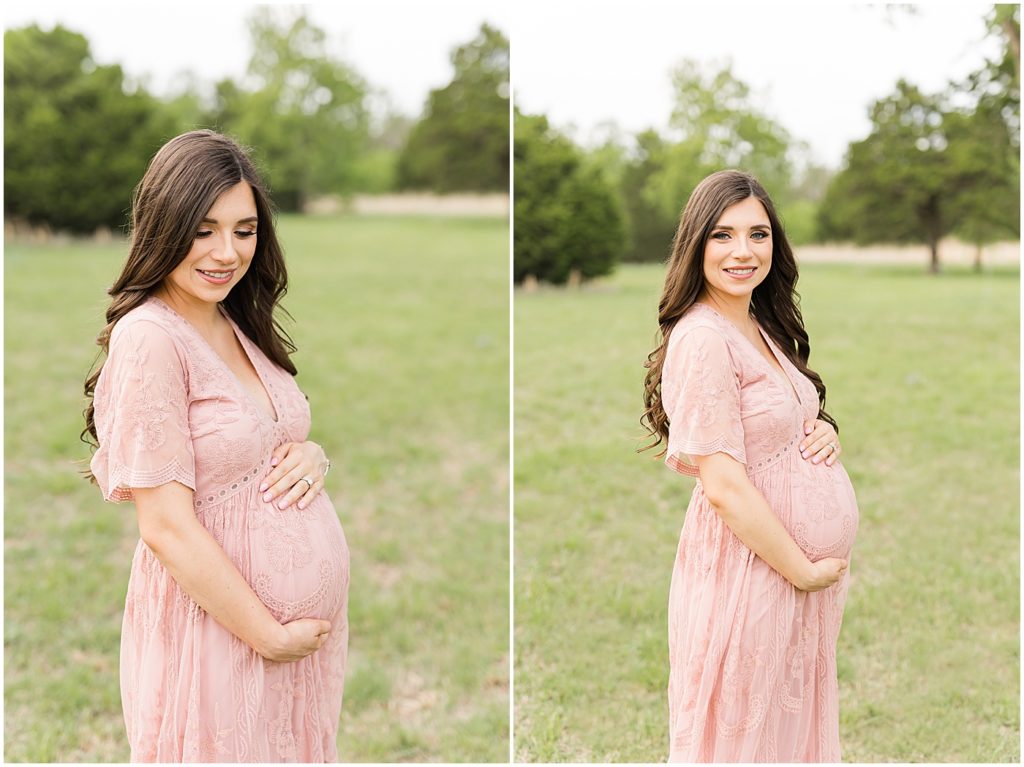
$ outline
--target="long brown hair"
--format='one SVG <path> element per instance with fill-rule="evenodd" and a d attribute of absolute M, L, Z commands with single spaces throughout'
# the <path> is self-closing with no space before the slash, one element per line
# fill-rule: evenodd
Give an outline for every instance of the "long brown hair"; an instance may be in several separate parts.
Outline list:
<path fill-rule="evenodd" d="M 112 301 L 106 312 L 106 324 L 95 341 L 106 354 L 114 325 L 133 309 L 143 304 L 190 251 L 201 221 L 222 194 L 243 181 L 250 185 L 257 206 L 257 245 L 249 269 L 221 304 L 240 329 L 276 364 L 293 375 L 298 371 L 289 356 L 296 348 L 274 315 L 287 289 L 287 274 L 274 223 L 275 210 L 266 188 L 246 151 L 230 138 L 209 130 L 196 130 L 175 137 L 159 148 L 134 192 L 130 217 L 129 252 L 120 275 L 108 291 Z M 85 380 L 84 391 L 89 402 L 84 414 L 86 425 L 80 436 L 83 441 L 98 447 L 93 398 L 102 364 Z"/>
<path fill-rule="evenodd" d="M 807 366 L 810 347 L 799 306 L 799 295 L 795 289 L 798 278 L 797 264 L 774 206 L 766 191 L 753 176 L 738 170 L 723 170 L 706 177 L 692 193 L 683 211 L 674 239 L 659 307 L 659 341 L 645 362 L 644 413 L 639 420 L 655 441 L 640 449 L 647 450 L 667 441 L 669 421 L 661 399 L 662 374 L 669 336 L 676 322 L 696 302 L 704 287 L 703 263 L 705 246 L 712 231 L 725 209 L 748 198 L 755 198 L 763 205 L 771 225 L 773 247 L 771 268 L 763 282 L 753 289 L 750 312 L 799 371 L 814 383 L 819 399 L 819 418 L 828 422 L 838 431 L 837 423 L 825 410 L 826 388 L 819 375 Z"/>

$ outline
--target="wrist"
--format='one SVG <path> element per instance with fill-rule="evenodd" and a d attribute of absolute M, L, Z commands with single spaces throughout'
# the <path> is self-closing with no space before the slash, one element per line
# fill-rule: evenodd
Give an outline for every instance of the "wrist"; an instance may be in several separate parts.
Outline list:
<path fill-rule="evenodd" d="M 805 556 L 801 556 L 794 571 L 787 579 L 798 589 L 806 591 L 813 577 L 813 564 Z"/>
<path fill-rule="evenodd" d="M 275 656 L 277 652 L 286 642 L 285 627 L 272 618 L 262 626 L 253 641 L 249 643 L 258 654 L 266 658 Z"/>

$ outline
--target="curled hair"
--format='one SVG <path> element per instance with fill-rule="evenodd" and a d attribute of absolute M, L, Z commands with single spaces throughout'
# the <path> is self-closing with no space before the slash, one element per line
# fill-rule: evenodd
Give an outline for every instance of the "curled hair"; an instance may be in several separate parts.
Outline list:
<path fill-rule="evenodd" d="M 274 315 L 287 289 L 287 274 L 274 223 L 275 210 L 266 188 L 246 151 L 230 138 L 209 130 L 196 130 L 175 137 L 159 148 L 134 192 L 131 209 L 129 251 L 120 274 L 107 292 L 112 300 L 106 312 L 106 324 L 95 341 L 105 355 L 109 350 L 110 335 L 117 322 L 133 309 L 143 304 L 188 254 L 203 218 L 221 195 L 243 181 L 251 187 L 258 213 L 256 248 L 249 268 L 221 304 L 228 316 L 276 364 L 293 375 L 298 371 L 289 356 L 296 348 Z M 85 379 L 84 392 L 88 400 L 81 440 L 98 448 L 99 443 L 94 418 L 94 393 L 102 368 L 102 363 Z M 95 482 L 90 471 L 85 476 Z"/>
<path fill-rule="evenodd" d="M 799 275 L 793 253 L 773 204 L 765 190 L 753 176 L 737 170 L 723 170 L 706 177 L 692 193 L 684 209 L 674 238 L 659 306 L 659 341 L 645 362 L 644 411 L 639 421 L 654 440 L 640 450 L 652 449 L 668 439 L 669 420 L 661 398 L 662 373 L 670 334 L 675 324 L 697 300 L 705 286 L 703 264 L 705 247 L 713 229 L 727 208 L 748 198 L 755 198 L 763 205 L 771 225 L 773 247 L 771 267 L 763 282 L 754 288 L 751 299 L 751 314 L 800 372 L 812 381 L 819 395 L 819 418 L 829 423 L 838 431 L 837 423 L 825 410 L 826 388 L 820 376 L 807 366 L 810 347 L 799 306 L 799 296 L 795 288 Z"/>

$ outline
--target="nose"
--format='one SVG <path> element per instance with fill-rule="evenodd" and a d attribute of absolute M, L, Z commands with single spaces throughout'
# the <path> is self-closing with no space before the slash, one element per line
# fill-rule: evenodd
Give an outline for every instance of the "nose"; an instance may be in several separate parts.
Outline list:
<path fill-rule="evenodd" d="M 736 244 L 733 256 L 737 258 L 751 258 L 753 254 L 750 248 L 749 236 L 739 235 L 736 239 Z"/>
<path fill-rule="evenodd" d="M 213 238 L 215 240 L 214 245 L 209 254 L 213 259 L 226 265 L 233 265 L 237 260 L 232 233 L 228 232 L 228 234 Z"/>

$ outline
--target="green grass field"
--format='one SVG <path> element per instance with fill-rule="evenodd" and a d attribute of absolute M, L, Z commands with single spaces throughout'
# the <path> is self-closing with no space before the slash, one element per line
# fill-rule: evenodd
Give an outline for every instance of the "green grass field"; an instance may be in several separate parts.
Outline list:
<path fill-rule="evenodd" d="M 977 275 L 951 270 L 937 278 L 907 267 L 806 266 L 799 286 L 812 347 L 810 362 L 828 385 L 829 409 L 840 424 L 846 466 L 858 494 L 862 520 L 851 564 L 852 585 L 839 647 L 841 734 L 846 761 L 1019 762 L 1019 271 Z M 692 484 L 646 453 L 639 455 L 642 362 L 652 347 L 663 271 L 657 266 L 631 266 L 581 290 L 543 290 L 515 295 L 515 751 L 520 761 L 663 761 L 667 754 L 667 597 L 673 558 Z"/>
<path fill-rule="evenodd" d="M 287 253 L 291 285 L 285 304 L 293 316 L 300 384 L 311 400 L 314 438 L 334 461 L 328 484 L 351 547 L 350 657 L 339 743 L 343 761 L 508 761 L 508 227 L 505 220 L 366 218 L 283 218 L 280 231 Z M 137 531 L 133 506 L 104 504 L 98 490 L 75 475 L 89 451 L 80 441 L 83 381 L 96 353 L 94 342 L 107 302 L 105 290 L 121 267 L 124 245 L 7 246 L 5 256 L 5 761 L 127 761 L 118 683 L 118 646 L 124 595 Z"/>

